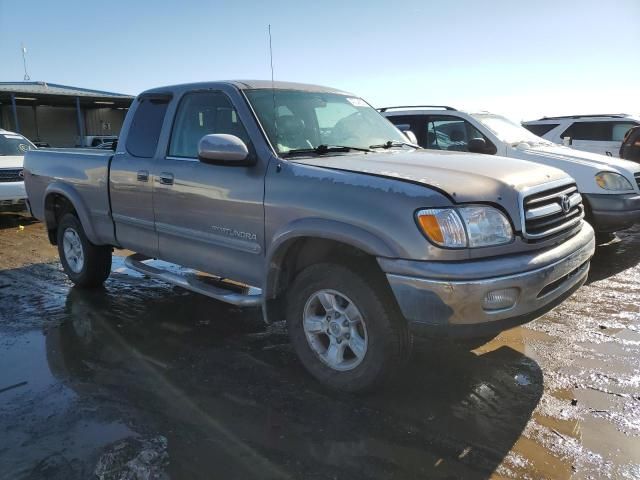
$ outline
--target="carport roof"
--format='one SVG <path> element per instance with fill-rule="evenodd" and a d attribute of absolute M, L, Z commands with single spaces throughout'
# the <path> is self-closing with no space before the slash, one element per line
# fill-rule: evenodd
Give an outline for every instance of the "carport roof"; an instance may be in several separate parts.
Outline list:
<path fill-rule="evenodd" d="M 16 98 L 16 102 L 21 105 L 45 104 L 54 105 L 67 105 L 75 103 L 75 99 L 79 98 L 83 106 L 88 106 L 94 102 L 106 102 L 118 106 L 129 106 L 135 97 L 130 95 L 63 85 L 39 81 L 37 82 L 0 82 L 0 102 L 3 103 L 10 101 L 12 93 Z M 105 106 L 98 103 L 95 107 Z"/>

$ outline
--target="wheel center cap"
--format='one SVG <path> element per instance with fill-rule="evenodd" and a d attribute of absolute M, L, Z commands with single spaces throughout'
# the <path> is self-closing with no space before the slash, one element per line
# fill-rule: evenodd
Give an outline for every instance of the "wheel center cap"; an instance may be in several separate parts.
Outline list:
<path fill-rule="evenodd" d="M 341 327 L 338 322 L 332 321 L 329 326 L 331 333 L 335 336 L 340 336 L 341 331 Z"/>

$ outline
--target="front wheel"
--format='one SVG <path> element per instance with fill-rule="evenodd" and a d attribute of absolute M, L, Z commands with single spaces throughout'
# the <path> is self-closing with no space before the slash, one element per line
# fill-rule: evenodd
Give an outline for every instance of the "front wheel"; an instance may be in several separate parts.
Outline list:
<path fill-rule="evenodd" d="M 71 213 L 65 213 L 59 222 L 57 232 L 57 244 L 60 258 L 64 271 L 72 282 L 77 286 L 83 288 L 93 288 L 102 285 L 109 275 L 111 270 L 112 252 L 110 246 L 98 246 L 91 243 L 86 236 L 81 224 L 77 217 Z"/>
<path fill-rule="evenodd" d="M 410 353 L 411 339 L 405 320 L 401 316 L 384 284 L 374 275 L 365 275 L 361 272 L 335 264 L 317 264 L 308 267 L 298 274 L 288 294 L 287 311 L 287 321 L 290 338 L 301 361 L 307 370 L 322 383 L 334 389 L 352 392 L 371 390 L 390 378 L 402 365 Z"/>

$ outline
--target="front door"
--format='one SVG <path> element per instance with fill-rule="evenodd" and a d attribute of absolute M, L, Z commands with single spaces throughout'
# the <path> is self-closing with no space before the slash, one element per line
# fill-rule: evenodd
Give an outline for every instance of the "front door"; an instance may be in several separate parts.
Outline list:
<path fill-rule="evenodd" d="M 166 155 L 158 160 L 154 168 L 154 200 L 155 224 L 159 240 L 159 257 L 164 260 L 227 278 L 258 286 L 262 280 L 262 261 L 264 241 L 264 182 L 265 168 L 261 161 L 252 166 L 215 165 L 202 163 L 197 158 L 198 143 L 204 135 L 214 133 L 235 135 L 246 143 L 251 155 L 256 155 L 240 117 L 229 98 L 222 91 L 191 91 L 183 95 L 178 106 Z"/>

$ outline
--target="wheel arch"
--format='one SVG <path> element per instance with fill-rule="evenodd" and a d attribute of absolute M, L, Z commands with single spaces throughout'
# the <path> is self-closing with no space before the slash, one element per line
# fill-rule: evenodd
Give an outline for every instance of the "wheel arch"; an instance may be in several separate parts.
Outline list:
<path fill-rule="evenodd" d="M 64 213 L 69 212 L 74 213 L 78 218 L 81 223 L 87 237 L 93 243 L 97 243 L 97 237 L 92 224 L 88 208 L 79 193 L 71 186 L 67 184 L 57 183 L 52 183 L 47 188 L 44 195 L 44 218 L 50 241 L 54 246 L 57 242 L 56 237 L 57 227 L 61 217 Z"/>
<path fill-rule="evenodd" d="M 355 268 L 365 268 L 376 275 L 384 276 L 376 257 L 396 257 L 397 255 L 392 246 L 373 234 L 356 226 L 323 220 L 312 220 L 296 223 L 275 238 L 267 255 L 264 291 L 263 316 L 268 323 L 284 318 L 284 293 L 291 282 L 300 271 L 310 265 L 322 262 L 333 262 L 347 264 Z"/>

